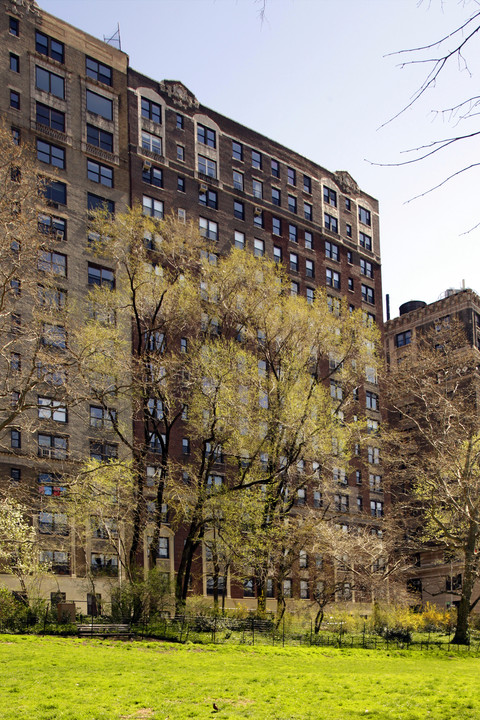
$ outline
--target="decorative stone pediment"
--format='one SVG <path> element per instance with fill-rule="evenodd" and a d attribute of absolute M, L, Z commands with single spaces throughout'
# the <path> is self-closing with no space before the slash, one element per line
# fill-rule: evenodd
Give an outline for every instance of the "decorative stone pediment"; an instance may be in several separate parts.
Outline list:
<path fill-rule="evenodd" d="M 350 174 L 346 171 L 336 171 L 335 176 L 338 184 L 342 191 L 346 194 L 360 194 L 360 189 L 356 182 Z"/>
<path fill-rule="evenodd" d="M 11 12 L 18 15 L 22 15 L 26 13 L 31 13 L 36 15 L 40 17 L 41 13 L 39 8 L 35 0 L 8 0 L 7 8 L 7 12 Z"/>
<path fill-rule="evenodd" d="M 197 109 L 199 106 L 199 102 L 190 90 L 184 85 L 178 81 L 163 80 L 160 84 L 162 90 L 178 105 L 184 108 Z"/>

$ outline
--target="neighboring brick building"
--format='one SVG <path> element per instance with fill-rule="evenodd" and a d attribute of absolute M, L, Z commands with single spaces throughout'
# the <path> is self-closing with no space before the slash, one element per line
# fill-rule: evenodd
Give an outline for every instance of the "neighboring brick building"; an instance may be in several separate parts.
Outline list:
<path fill-rule="evenodd" d="M 463 328 L 468 346 L 480 350 L 480 298 L 472 289 L 448 289 L 438 301 L 428 304 L 422 301 L 410 301 L 400 305 L 398 317 L 385 321 L 385 351 L 388 366 L 395 367 L 418 337 L 429 337 L 428 332 L 440 332 L 452 322 L 457 321 Z M 441 606 L 448 607 L 458 603 L 457 595 L 451 592 L 460 589 L 462 578 L 462 563 L 457 560 L 445 560 L 445 552 L 432 544 L 428 547 L 423 547 L 415 556 L 415 565 L 411 570 L 409 583 L 410 589 L 416 593 L 420 602 L 433 602 Z"/>
<path fill-rule="evenodd" d="M 186 87 L 177 81 L 155 81 L 131 69 L 126 54 L 41 11 L 34 2 L 4 0 L 0 20 L 0 74 L 4 89 L 0 94 L 0 109 L 8 124 L 36 146 L 40 173 L 51 178 L 55 195 L 51 200 L 52 224 L 62 230 L 47 237 L 50 250 L 65 258 L 65 271 L 59 282 L 71 299 L 83 297 L 100 273 L 108 273 L 108 267 L 100 267 L 88 249 L 88 210 L 105 201 L 115 210 L 142 203 L 145 213 L 158 217 L 173 213 L 183 220 L 199 223 L 199 232 L 214 241 L 220 253 L 235 245 L 284 263 L 290 270 L 292 292 L 313 300 L 316 287 L 326 287 L 334 310 L 336 298 L 346 298 L 352 308 L 362 308 L 367 318 L 383 327 L 378 202 L 360 189 L 347 171 L 331 172 L 275 142 L 201 105 Z M 71 415 L 63 427 L 68 438 L 68 461 L 74 461 L 90 453 L 101 455 L 109 451 L 109 435 L 95 416 L 95 407 L 86 407 Z M 32 446 L 14 458 L 24 480 L 43 488 L 40 505 L 41 518 L 53 527 L 55 517 L 53 496 L 59 486 L 63 460 L 32 462 Z M 48 541 L 49 552 L 58 552 L 62 565 L 59 586 L 69 599 L 82 600 L 87 592 L 81 580 L 87 560 L 66 530 L 57 549 Z M 370 516 L 382 516 L 384 503 L 377 454 L 364 460 L 376 466 L 365 470 L 373 480 L 361 484 L 361 474 L 354 470 L 347 482 L 358 497 L 357 508 L 371 508 Z M 376 377 L 369 377 L 359 399 L 374 425 L 380 418 Z M 116 572 L 116 562 L 101 551 L 101 532 L 91 544 L 91 560 Z M 9 478 L 13 460 L 7 451 L 0 454 L 2 473 Z M 174 539 L 172 534 L 168 562 L 170 572 L 174 574 Z M 46 420 L 51 437 L 59 424 Z M 206 589 L 205 569 L 202 588 Z"/>

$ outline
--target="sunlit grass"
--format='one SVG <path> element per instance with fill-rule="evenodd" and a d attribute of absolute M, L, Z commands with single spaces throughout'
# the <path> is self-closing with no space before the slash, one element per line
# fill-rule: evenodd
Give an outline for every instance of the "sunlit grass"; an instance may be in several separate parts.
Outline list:
<path fill-rule="evenodd" d="M 251 718 L 257 720 L 353 720 L 360 717 L 381 720 L 419 720 L 480 719 L 480 659 L 465 652 L 342 650 L 331 648 L 289 648 L 176 645 L 152 642 L 125 642 L 25 636 L 0 636 L 0 718 L 11 720 L 109 720 L 132 718 L 151 718 L 155 720 L 184 720 L 188 718 Z M 213 708 L 214 701 L 219 709 L 217 714 Z"/>

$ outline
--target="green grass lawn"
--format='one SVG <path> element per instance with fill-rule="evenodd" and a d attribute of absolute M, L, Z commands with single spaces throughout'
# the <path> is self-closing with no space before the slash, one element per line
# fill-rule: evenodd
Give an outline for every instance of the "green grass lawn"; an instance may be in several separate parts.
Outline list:
<path fill-rule="evenodd" d="M 121 719 L 184 720 L 190 718 L 251 718 L 257 720 L 354 720 L 358 718 L 417 720 L 480 719 L 480 658 L 463 652 L 343 650 L 328 648 L 295 648 L 176 645 L 152 642 L 125 642 L 27 636 L 0 636 L 0 718 L 11 720 L 113 720 Z M 214 701 L 220 710 L 213 711 Z"/>

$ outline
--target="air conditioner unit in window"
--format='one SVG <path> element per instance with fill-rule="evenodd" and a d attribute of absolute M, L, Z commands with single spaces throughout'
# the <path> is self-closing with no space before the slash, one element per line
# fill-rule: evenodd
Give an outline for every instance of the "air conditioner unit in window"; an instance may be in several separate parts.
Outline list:
<path fill-rule="evenodd" d="M 64 231 L 60 230 L 56 230 L 55 235 L 56 240 L 59 241 L 63 241 L 64 239 Z"/>
<path fill-rule="evenodd" d="M 143 169 L 146 170 L 150 169 L 152 166 L 152 162 L 149 160 L 144 160 L 143 165 Z"/>
<path fill-rule="evenodd" d="M 262 209 L 259 207 L 255 207 L 254 212 L 255 216 L 260 216 L 262 212 Z"/>
<path fill-rule="evenodd" d="M 206 192 L 208 191 L 208 187 L 205 183 L 201 183 L 200 186 L 200 191 L 205 193 Z"/>

